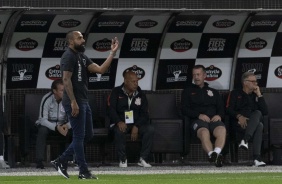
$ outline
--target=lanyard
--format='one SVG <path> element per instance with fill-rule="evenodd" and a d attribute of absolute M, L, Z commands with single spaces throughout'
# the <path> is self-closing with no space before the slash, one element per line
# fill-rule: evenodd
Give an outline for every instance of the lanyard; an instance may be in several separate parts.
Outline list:
<path fill-rule="evenodd" d="M 130 106 L 132 102 L 133 98 L 132 96 L 131 100 L 129 96 L 128 97 L 128 110 L 130 110 Z"/>

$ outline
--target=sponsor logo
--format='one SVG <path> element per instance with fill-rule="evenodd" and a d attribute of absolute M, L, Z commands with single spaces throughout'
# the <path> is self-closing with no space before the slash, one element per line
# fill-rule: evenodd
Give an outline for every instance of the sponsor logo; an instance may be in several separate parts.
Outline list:
<path fill-rule="evenodd" d="M 12 67 L 12 72 L 17 74 L 18 75 L 14 75 L 12 76 L 12 80 L 13 82 L 20 81 L 25 81 L 32 80 L 32 75 L 28 75 L 25 73 L 29 72 L 27 73 L 32 73 L 34 68 L 34 65 L 32 64 L 13 64 Z"/>
<path fill-rule="evenodd" d="M 170 46 L 171 49 L 176 52 L 184 52 L 192 48 L 193 44 L 192 42 L 183 38 L 180 40 L 174 41 Z"/>
<path fill-rule="evenodd" d="M 97 76 L 93 76 L 89 77 L 89 82 L 106 82 L 110 80 L 110 76 L 105 76 L 99 73 L 95 73 L 96 75 Z M 110 73 L 110 66 L 108 69 L 104 74 L 105 74 L 109 75 Z"/>
<path fill-rule="evenodd" d="M 226 40 L 227 39 L 221 38 L 210 38 L 208 45 L 208 47 L 207 51 L 214 52 L 220 51 L 224 51 Z"/>
<path fill-rule="evenodd" d="M 149 28 L 154 27 L 158 25 L 158 22 L 148 19 L 149 20 L 145 20 L 141 21 L 135 23 L 135 26 L 139 28 Z"/>
<path fill-rule="evenodd" d="M 68 46 L 68 44 L 65 38 L 56 38 L 54 43 L 54 47 L 53 51 L 63 51 L 67 50 Z"/>
<path fill-rule="evenodd" d="M 131 47 L 130 51 L 139 51 L 143 52 L 147 51 L 148 46 L 149 42 L 149 39 L 145 38 L 133 38 L 131 42 Z"/>
<path fill-rule="evenodd" d="M 98 27 L 121 27 L 125 25 L 125 22 L 113 21 L 107 21 L 103 22 L 99 22 L 98 24 Z"/>
<path fill-rule="evenodd" d="M 108 76 L 102 76 L 102 74 L 96 73 L 96 77 L 89 77 L 89 82 L 105 82 L 110 80 L 110 77 Z"/>
<path fill-rule="evenodd" d="M 222 74 L 222 71 L 218 68 L 213 65 L 210 66 L 206 68 L 206 72 L 207 76 L 205 80 L 208 81 L 212 81 L 216 80 L 220 78 Z"/>
<path fill-rule="evenodd" d="M 262 49 L 266 47 L 267 45 L 267 41 L 260 38 L 255 38 L 257 39 L 253 39 L 249 41 L 245 44 L 245 47 L 249 50 L 253 51 L 257 51 Z"/>
<path fill-rule="evenodd" d="M 47 22 L 48 21 L 43 20 L 45 21 L 39 20 L 31 20 L 29 21 L 21 21 L 20 25 L 23 26 L 43 26 L 41 27 L 46 26 Z"/>
<path fill-rule="evenodd" d="M 256 27 L 269 26 L 273 27 L 274 26 L 277 24 L 277 21 L 266 20 L 263 20 L 259 21 L 252 21 L 250 25 L 252 26 L 250 27 Z"/>
<path fill-rule="evenodd" d="M 68 19 L 70 20 L 63 20 L 59 22 L 58 21 L 58 26 L 65 28 L 71 28 L 79 26 L 81 23 L 80 21 L 72 19 Z"/>
<path fill-rule="evenodd" d="M 45 73 L 45 76 L 50 79 L 52 80 L 56 80 L 61 78 L 62 77 L 60 67 L 60 65 L 55 65 L 57 66 L 54 66 L 50 68 L 47 69 Z"/>
<path fill-rule="evenodd" d="M 167 84 L 169 82 L 180 82 L 187 81 L 187 77 L 188 65 L 168 65 L 167 68 L 167 74 L 169 75 L 173 74 L 173 77 L 168 77 L 166 80 Z M 185 76 L 181 76 L 181 74 L 183 75 Z"/>
<path fill-rule="evenodd" d="M 217 28 L 227 28 L 231 27 L 235 25 L 235 22 L 227 19 L 223 19 L 225 20 L 220 20 L 213 23 L 213 26 Z"/>
<path fill-rule="evenodd" d="M 185 21 L 177 21 L 176 24 L 177 28 L 179 26 L 185 26 L 194 27 L 198 27 L 204 22 L 200 21 L 192 20 L 187 20 Z"/>
<path fill-rule="evenodd" d="M 134 66 L 128 68 L 124 70 L 123 75 L 123 77 L 125 73 L 129 71 L 133 71 L 137 76 L 139 80 L 143 78 L 145 75 L 145 70 L 141 68 L 136 65 L 132 65 Z"/>
<path fill-rule="evenodd" d="M 262 73 L 263 69 L 263 64 L 261 63 L 243 63 L 242 66 L 242 73 L 249 72 L 256 74 L 256 77 L 258 80 L 262 78 L 262 75 L 261 74 L 257 74 L 257 72 L 258 72 Z"/>
<path fill-rule="evenodd" d="M 279 78 L 282 79 L 282 66 L 280 66 L 276 68 L 274 72 L 274 75 Z"/>
<path fill-rule="evenodd" d="M 29 51 L 34 49 L 38 46 L 38 42 L 37 41 L 30 38 L 26 38 L 26 39 L 21 40 L 16 43 L 16 45 L 15 45 L 18 50 L 25 51 Z"/>
<path fill-rule="evenodd" d="M 112 41 L 106 38 L 104 38 L 104 39 L 96 41 L 97 42 L 94 42 L 92 46 L 94 50 L 96 50 L 100 52 L 103 52 L 111 50 L 111 43 Z"/>

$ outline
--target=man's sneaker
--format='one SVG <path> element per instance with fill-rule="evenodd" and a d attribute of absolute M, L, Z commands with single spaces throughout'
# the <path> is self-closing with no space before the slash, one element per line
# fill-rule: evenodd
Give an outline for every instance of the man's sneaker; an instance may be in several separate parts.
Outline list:
<path fill-rule="evenodd" d="M 69 176 L 67 172 L 67 163 L 60 162 L 59 158 L 55 159 L 57 160 L 51 161 L 51 163 L 53 166 L 63 177 L 68 178 L 69 178 Z"/>
<path fill-rule="evenodd" d="M 254 160 L 254 166 L 258 167 L 262 167 L 266 166 L 266 163 L 262 162 L 264 161 L 258 160 Z"/>
<path fill-rule="evenodd" d="M 0 160 L 0 169 L 8 169 L 10 168 L 9 164 L 8 166 L 4 160 Z"/>
<path fill-rule="evenodd" d="M 37 169 L 45 169 L 44 165 L 42 161 L 37 161 L 36 166 Z"/>
<path fill-rule="evenodd" d="M 138 163 L 139 166 L 146 167 L 153 167 L 148 163 L 142 158 L 141 157 Z"/>
<path fill-rule="evenodd" d="M 247 141 L 243 140 L 242 139 L 240 145 L 239 143 L 239 148 L 241 148 L 245 150 L 248 150 L 248 145 Z"/>
<path fill-rule="evenodd" d="M 99 178 L 94 175 L 93 176 L 89 170 L 87 170 L 81 173 L 80 171 L 78 178 L 79 179 L 97 179 Z"/>
<path fill-rule="evenodd" d="M 218 167 L 222 167 L 223 163 L 223 158 L 222 154 L 218 154 L 216 159 L 215 162 L 215 166 Z"/>
<path fill-rule="evenodd" d="M 218 156 L 219 155 L 215 152 L 212 152 L 212 153 L 209 157 L 208 159 L 210 163 L 214 163 L 216 160 Z"/>
<path fill-rule="evenodd" d="M 124 168 L 128 167 L 127 166 L 127 159 L 125 160 L 121 160 L 119 164 L 119 167 Z"/>

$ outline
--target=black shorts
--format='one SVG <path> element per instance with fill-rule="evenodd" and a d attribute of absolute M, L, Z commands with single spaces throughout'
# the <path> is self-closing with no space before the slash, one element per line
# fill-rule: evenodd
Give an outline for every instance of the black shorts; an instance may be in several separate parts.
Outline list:
<path fill-rule="evenodd" d="M 196 119 L 198 120 L 193 121 L 192 125 L 192 129 L 196 132 L 197 132 L 199 128 L 203 128 L 203 127 L 208 129 L 211 132 L 209 133 L 213 133 L 214 129 L 219 126 L 221 126 L 225 127 L 225 125 L 222 121 L 212 122 L 209 123 L 201 120 L 200 119 Z"/>

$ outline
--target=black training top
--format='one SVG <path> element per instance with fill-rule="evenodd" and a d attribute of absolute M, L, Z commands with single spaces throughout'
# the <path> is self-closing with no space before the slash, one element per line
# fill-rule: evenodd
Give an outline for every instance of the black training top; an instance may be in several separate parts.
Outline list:
<path fill-rule="evenodd" d="M 72 72 L 71 83 L 72 81 L 73 88 L 73 92 L 77 102 L 86 101 L 88 100 L 87 96 L 88 86 L 87 67 L 91 64 L 93 63 L 87 56 L 82 53 L 76 52 L 69 48 L 62 54 L 61 61 L 60 65 L 62 74 L 63 76 L 63 71 L 67 71 Z M 64 90 L 63 101 L 62 99 L 63 104 L 70 104 L 70 100 L 66 92 L 66 90 Z"/>

